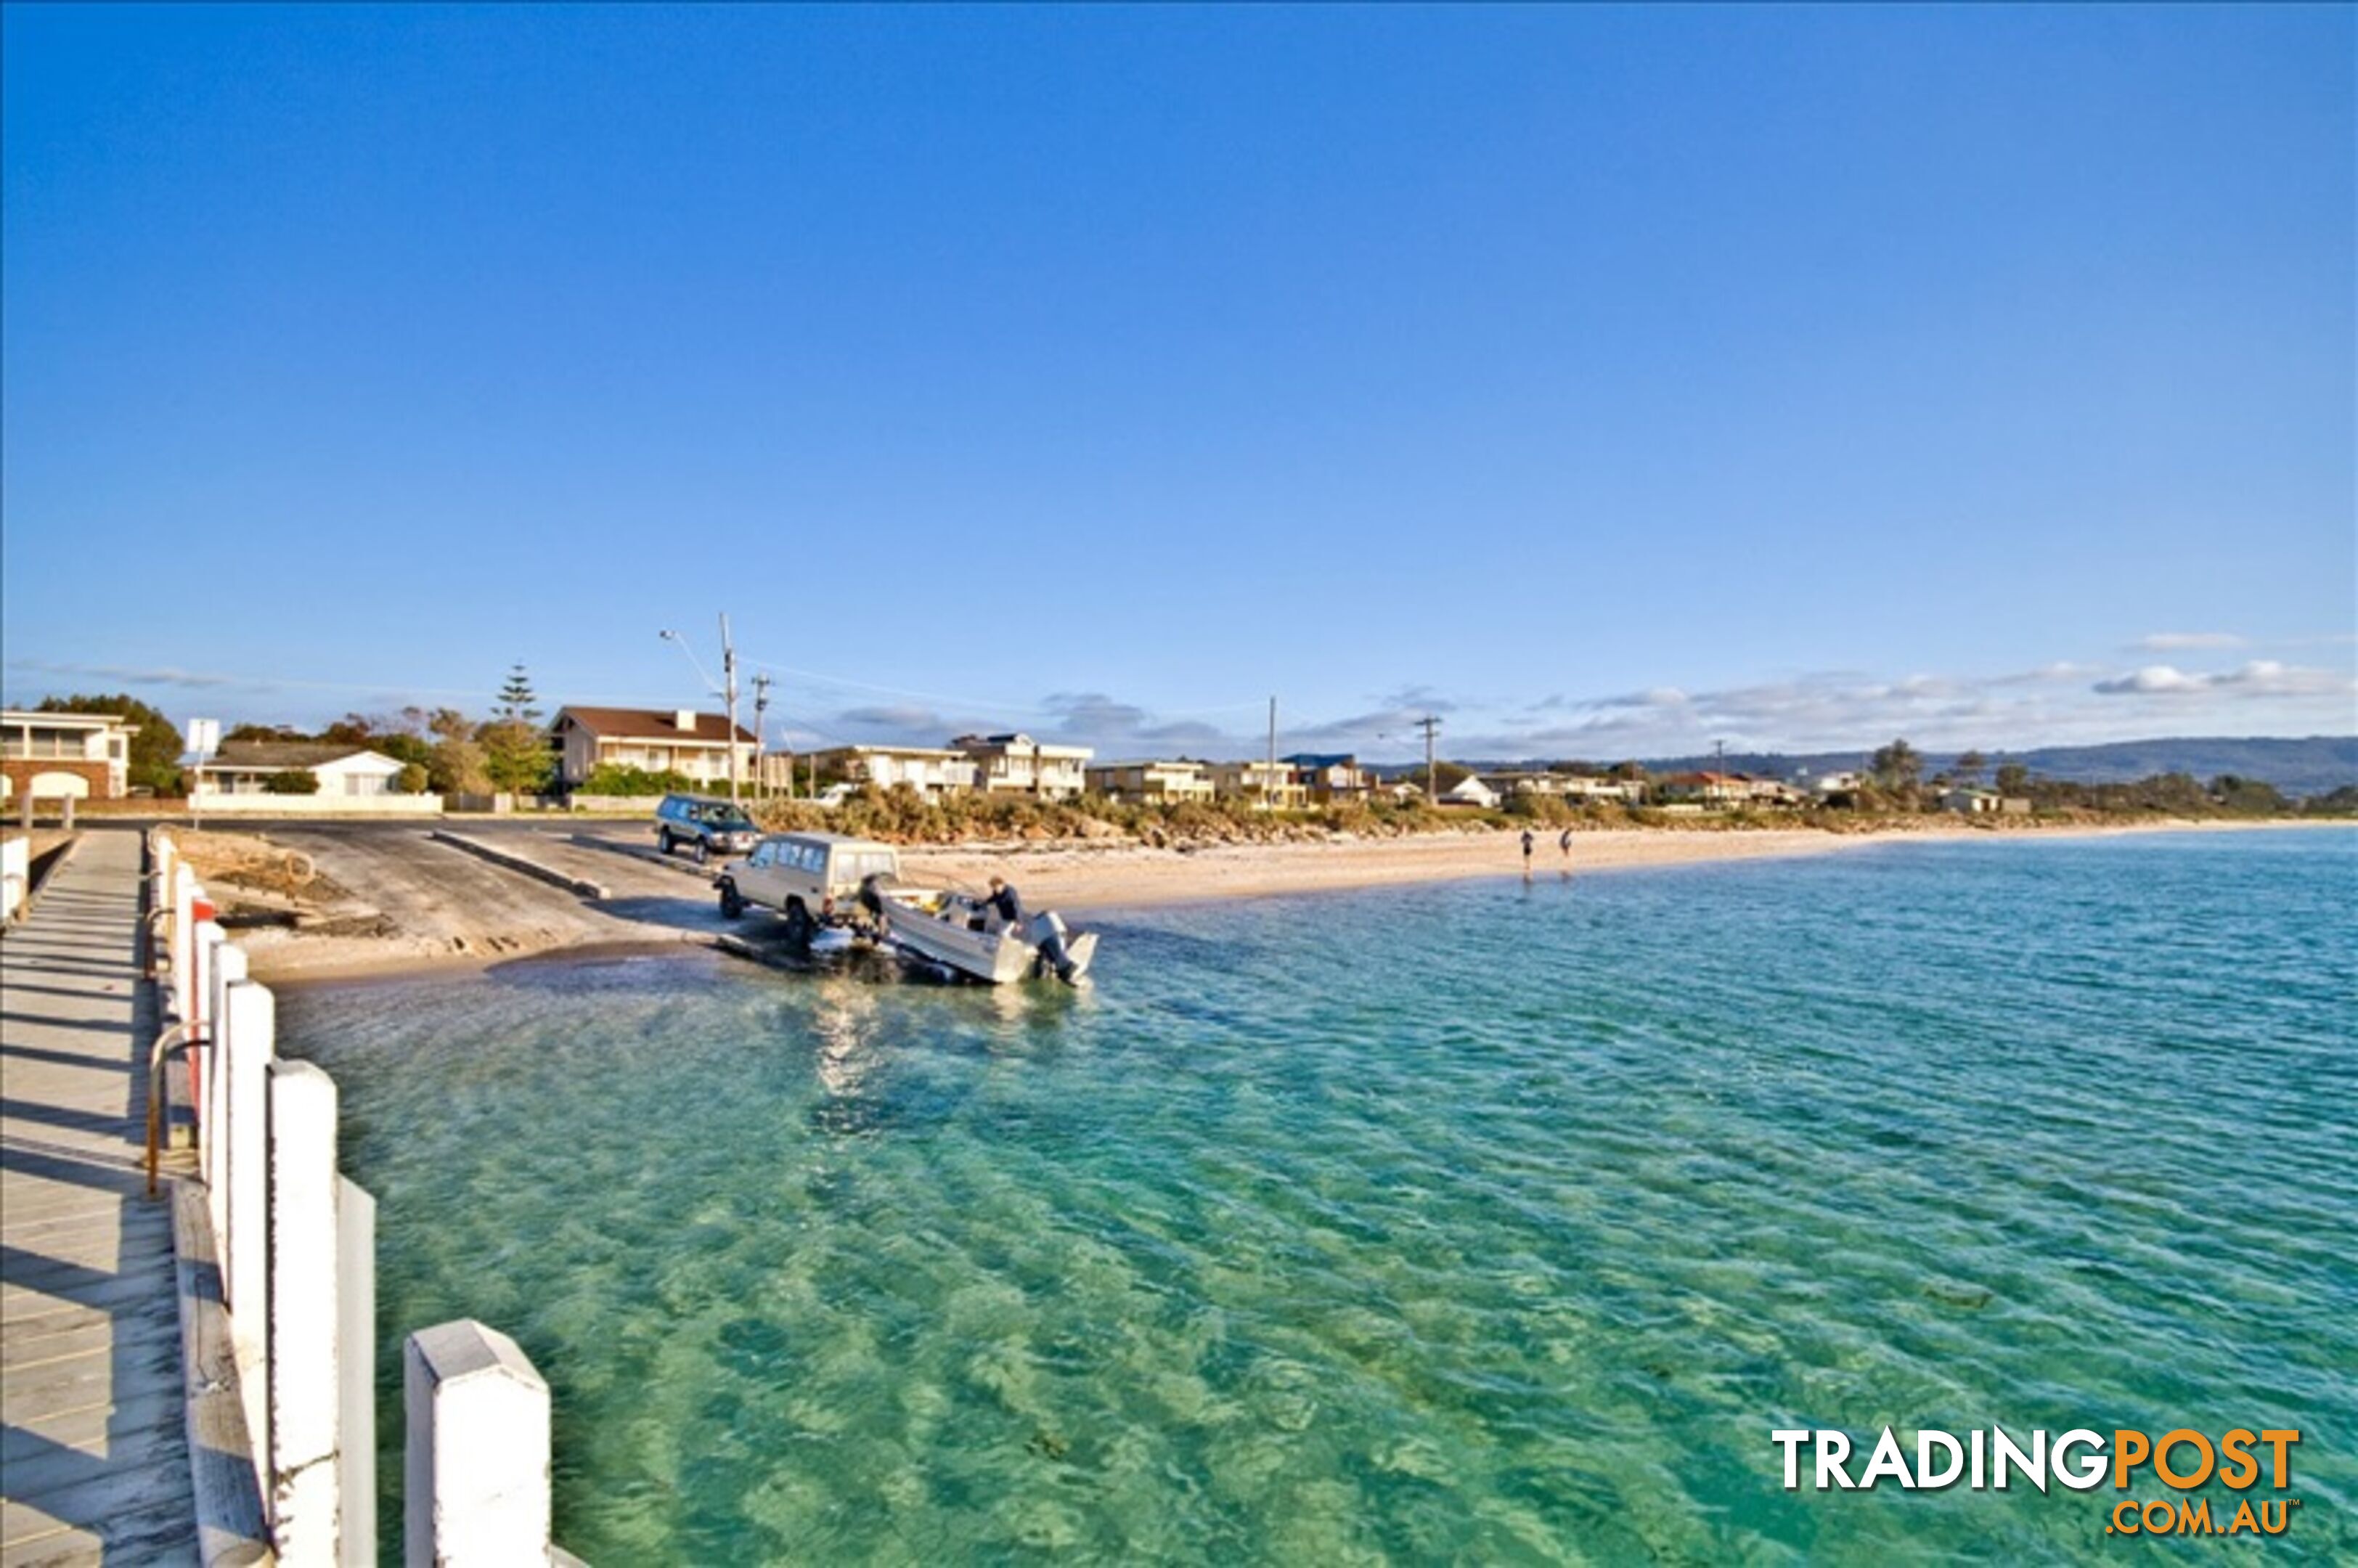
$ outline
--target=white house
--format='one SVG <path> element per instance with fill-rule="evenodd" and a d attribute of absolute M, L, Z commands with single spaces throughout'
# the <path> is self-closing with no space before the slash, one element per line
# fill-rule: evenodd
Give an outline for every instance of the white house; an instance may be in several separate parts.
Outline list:
<path fill-rule="evenodd" d="M 1642 798 L 1644 786 L 1641 782 L 1584 774 L 1567 774 L 1560 777 L 1562 794 L 1569 800 L 1578 802 L 1613 802 L 1636 803 Z"/>
<path fill-rule="evenodd" d="M 317 796 L 344 798 L 373 797 L 394 794 L 393 783 L 406 765 L 401 762 L 357 745 L 322 742 L 228 741 L 203 766 L 200 781 L 191 799 L 200 802 L 214 796 L 253 796 L 271 794 L 266 782 L 276 774 L 307 772 L 318 782 Z"/>
<path fill-rule="evenodd" d="M 1545 772 L 1516 771 L 1497 771 L 1480 775 L 1486 787 L 1500 797 L 1517 794 L 1559 798 L 1564 795 L 1565 776 Z"/>
<path fill-rule="evenodd" d="M 988 793 L 1025 793 L 1050 798 L 1068 798 L 1081 794 L 1086 787 L 1086 765 L 1095 753 L 1091 748 L 1044 744 L 1021 732 L 984 736 L 967 735 L 953 740 L 952 746 L 973 761 L 977 771 L 976 786 Z"/>
<path fill-rule="evenodd" d="M 600 767 L 609 765 L 654 773 L 673 772 L 698 782 L 724 784 L 730 776 L 731 731 L 725 717 L 688 709 L 659 710 L 570 706 L 561 708 L 551 724 L 551 736 L 558 750 L 560 788 L 571 792 Z M 748 781 L 753 777 L 757 739 L 741 725 L 733 732 L 738 778 Z"/>
<path fill-rule="evenodd" d="M 849 745 L 819 752 L 811 759 L 820 773 L 834 775 L 856 784 L 873 784 L 885 790 L 904 784 L 929 800 L 948 793 L 969 791 L 975 787 L 977 765 L 964 752 L 943 748 L 873 745 Z"/>
<path fill-rule="evenodd" d="M 1303 775 L 1288 763 L 1254 760 L 1209 763 L 1209 775 L 1217 796 L 1261 803 L 1277 809 L 1299 809 L 1308 805 L 1310 792 Z"/>
<path fill-rule="evenodd" d="M 39 798 L 120 798 L 127 793 L 128 744 L 137 727 L 114 715 L 0 710 L 0 798 L 9 798 L 22 789 Z"/>

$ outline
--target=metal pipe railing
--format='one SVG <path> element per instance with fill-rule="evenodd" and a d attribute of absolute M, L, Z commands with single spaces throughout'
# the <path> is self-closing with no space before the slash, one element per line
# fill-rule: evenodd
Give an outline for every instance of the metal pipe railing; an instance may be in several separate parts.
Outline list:
<path fill-rule="evenodd" d="M 146 1152 L 146 1195 L 150 1199 L 159 1195 L 158 1175 L 166 1094 L 162 1066 L 168 1055 L 211 1043 L 193 1022 L 170 1025 L 158 1035 L 150 1052 L 146 1087 L 147 1104 Z"/>

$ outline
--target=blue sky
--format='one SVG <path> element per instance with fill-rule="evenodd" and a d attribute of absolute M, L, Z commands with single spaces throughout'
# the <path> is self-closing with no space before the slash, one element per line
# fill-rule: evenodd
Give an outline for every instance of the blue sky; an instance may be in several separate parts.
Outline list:
<path fill-rule="evenodd" d="M 772 741 L 940 740 L 974 723 L 1087 740 L 1108 752 L 1255 750 L 1271 693 L 1288 744 L 1409 755 L 1428 710 L 1459 753 L 1599 756 L 1879 742 L 1995 747 L 2175 733 L 2347 733 L 2358 728 L 2354 18 L 2350 7 L 695 8 L 41 7 L 5 9 L 0 647 L 7 697 L 127 687 L 174 713 L 310 721 L 417 700 L 481 709 L 517 659 L 549 701 L 688 703 L 703 683 L 658 630 L 677 627 L 710 670 L 725 610 L 748 665 L 774 673 Z"/>

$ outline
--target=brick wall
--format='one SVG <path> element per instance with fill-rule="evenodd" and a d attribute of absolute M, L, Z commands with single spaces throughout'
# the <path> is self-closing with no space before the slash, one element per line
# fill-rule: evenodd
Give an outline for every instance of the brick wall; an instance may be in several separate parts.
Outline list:
<path fill-rule="evenodd" d="M 88 783 L 88 799 L 112 798 L 109 784 L 109 764 L 103 761 L 32 759 L 0 759 L 0 773 L 5 773 L 11 784 L 11 798 L 19 798 L 33 778 L 38 774 L 60 773 L 78 775 Z"/>

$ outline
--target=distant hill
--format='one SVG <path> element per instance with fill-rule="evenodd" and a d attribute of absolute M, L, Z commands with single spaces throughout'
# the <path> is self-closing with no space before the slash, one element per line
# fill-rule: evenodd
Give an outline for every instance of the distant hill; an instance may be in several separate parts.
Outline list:
<path fill-rule="evenodd" d="M 1985 781 L 2000 762 L 2020 762 L 2037 776 L 2088 784 L 2127 783 L 2158 773 L 2183 772 L 2205 782 L 2224 773 L 2265 781 L 2293 797 L 2315 795 L 2358 783 L 2358 736 L 2303 738 L 2171 738 L 1985 752 Z M 1802 754 L 1728 751 L 1724 761 L 1731 771 L 1789 779 L 1801 773 L 1815 774 L 1866 767 L 1872 749 Z M 1712 768 L 1718 762 L 1715 753 L 1640 760 L 1651 774 Z M 1952 767 L 1959 752 L 1925 752 L 1926 777 Z M 1544 762 L 1526 761 L 1470 762 L 1480 770 L 1545 766 Z M 1419 768 L 1386 767 L 1385 773 L 1415 775 Z"/>

